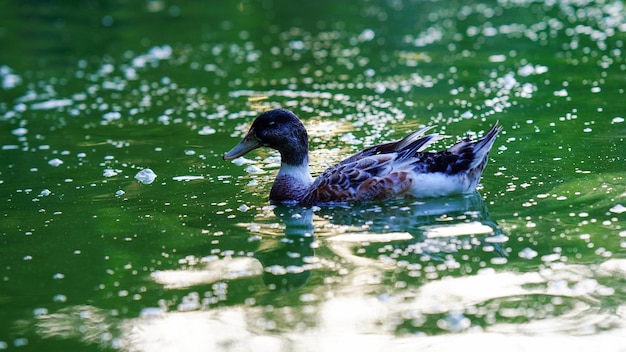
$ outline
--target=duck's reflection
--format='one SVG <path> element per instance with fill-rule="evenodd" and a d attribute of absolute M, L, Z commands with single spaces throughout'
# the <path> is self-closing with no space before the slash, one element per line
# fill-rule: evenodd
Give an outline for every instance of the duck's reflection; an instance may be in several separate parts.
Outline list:
<path fill-rule="evenodd" d="M 280 241 L 278 246 L 257 251 L 254 257 L 260 261 L 263 267 L 263 280 L 267 287 L 272 290 L 288 291 L 302 286 L 308 281 L 315 261 L 314 257 L 313 212 L 312 208 L 292 207 L 275 207 L 274 213 L 284 225 L 284 236 Z"/>
<path fill-rule="evenodd" d="M 247 277 L 261 277 L 269 290 L 288 291 L 302 287 L 309 279 L 313 270 L 322 267 L 320 263 L 339 262 L 353 267 L 368 268 L 384 266 L 383 256 L 422 261 L 443 262 L 448 255 L 464 250 L 482 249 L 481 253 L 489 252 L 496 256 L 506 256 L 503 244 L 508 238 L 502 234 L 500 227 L 492 220 L 480 194 L 476 193 L 460 196 L 378 204 L 324 207 L 294 207 L 280 206 L 266 207 L 253 224 L 242 224 L 261 240 L 260 248 L 249 255 L 239 256 L 235 255 L 207 260 L 203 269 L 190 271 L 180 270 L 155 272 L 151 278 L 169 288 L 177 288 Z M 314 249 L 319 246 L 324 246 L 323 259 L 317 257 Z"/>
<path fill-rule="evenodd" d="M 392 245 L 393 249 L 405 257 L 412 256 L 426 257 L 431 260 L 443 260 L 447 254 L 478 248 L 493 252 L 498 256 L 507 256 L 502 244 L 509 238 L 502 234 L 501 228 L 492 220 L 480 194 L 475 193 L 451 197 L 406 201 L 402 203 L 374 204 L 313 208 L 277 206 L 272 211 L 284 226 L 284 237 L 278 246 L 260 251 L 255 256 L 262 263 L 264 281 L 270 289 L 290 290 L 304 285 L 316 263 L 313 246 L 317 243 L 314 234 L 314 228 L 319 241 L 341 259 L 356 264 L 377 264 L 382 246 Z M 358 252 L 355 248 L 364 246 L 375 249 Z"/>

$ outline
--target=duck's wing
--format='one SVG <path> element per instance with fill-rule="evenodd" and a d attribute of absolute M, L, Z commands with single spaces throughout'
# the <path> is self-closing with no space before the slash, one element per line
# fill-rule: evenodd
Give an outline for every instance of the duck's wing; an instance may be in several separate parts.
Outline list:
<path fill-rule="evenodd" d="M 440 138 L 436 135 L 422 136 L 433 127 L 425 127 L 411 134 L 400 140 L 376 145 L 363 150 L 324 171 L 313 183 L 309 191 L 308 203 L 351 202 L 357 201 L 389 198 L 396 194 L 406 191 L 410 184 L 409 175 L 404 171 L 393 172 L 395 167 L 399 164 L 403 164 L 434 142 Z"/>
<path fill-rule="evenodd" d="M 365 149 L 344 160 L 338 164 L 351 163 L 369 156 L 375 155 L 388 154 L 399 152 L 403 156 L 408 156 L 421 151 L 428 147 L 428 146 L 441 138 L 439 135 L 432 135 L 422 136 L 435 126 L 428 126 L 414 132 L 400 140 L 376 145 Z"/>
<path fill-rule="evenodd" d="M 380 175 L 388 175 L 399 155 L 395 152 L 370 155 L 366 149 L 362 152 L 336 165 L 329 168 L 316 178 L 311 187 L 305 203 L 313 204 L 341 202 L 354 202 L 364 200 L 377 199 L 362 192 L 368 188 L 363 185 L 370 185 L 373 179 L 378 179 Z M 354 158 L 358 155 L 362 157 Z"/>

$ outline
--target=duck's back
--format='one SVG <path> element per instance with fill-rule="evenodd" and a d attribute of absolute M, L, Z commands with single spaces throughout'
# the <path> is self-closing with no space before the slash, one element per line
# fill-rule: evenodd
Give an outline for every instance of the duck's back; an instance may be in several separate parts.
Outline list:
<path fill-rule="evenodd" d="M 488 158 L 488 153 L 500 129 L 496 123 L 485 136 L 476 142 L 466 139 L 441 152 L 423 152 L 421 151 L 438 137 L 431 135 L 416 139 L 410 136 L 398 142 L 387 143 L 368 148 L 326 170 L 312 183 L 302 203 L 307 204 L 338 203 L 351 203 L 382 200 L 403 197 L 434 197 L 473 192 L 476 188 Z M 414 139 L 407 143 L 409 137 Z"/>

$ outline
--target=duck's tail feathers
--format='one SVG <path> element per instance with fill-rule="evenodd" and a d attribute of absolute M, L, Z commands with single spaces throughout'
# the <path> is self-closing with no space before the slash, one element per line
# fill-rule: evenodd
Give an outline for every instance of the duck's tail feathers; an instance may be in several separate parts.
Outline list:
<path fill-rule="evenodd" d="M 502 129 L 502 128 L 497 121 L 486 134 L 475 143 L 473 149 L 475 157 L 472 163 L 472 168 L 479 166 L 484 167 L 487 161 L 488 154 L 494 143 L 497 136 Z"/>
<path fill-rule="evenodd" d="M 429 126 L 412 133 L 401 140 L 394 145 L 394 150 L 401 153 L 402 157 L 413 157 L 416 153 L 421 152 L 433 143 L 443 138 L 436 134 L 434 134 L 423 136 L 426 132 L 433 128 L 435 126 Z"/>

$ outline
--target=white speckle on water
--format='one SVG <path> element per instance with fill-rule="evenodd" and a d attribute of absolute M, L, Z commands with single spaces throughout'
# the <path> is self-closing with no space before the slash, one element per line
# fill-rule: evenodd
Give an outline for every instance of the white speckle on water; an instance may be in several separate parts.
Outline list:
<path fill-rule="evenodd" d="M 387 89 L 385 85 L 382 83 L 376 83 L 375 86 L 375 91 L 377 94 L 381 94 L 385 93 L 386 89 Z"/>
<path fill-rule="evenodd" d="M 46 308 L 35 308 L 33 311 L 33 315 L 37 317 L 44 316 L 48 314 L 48 309 Z"/>
<path fill-rule="evenodd" d="M 568 95 L 568 91 L 565 89 L 560 89 L 562 90 L 555 91 L 554 94 L 555 96 L 560 97 L 567 97 Z"/>
<path fill-rule="evenodd" d="M 26 128 L 20 127 L 21 128 L 17 128 L 12 131 L 12 134 L 16 136 L 23 136 L 27 134 L 28 130 Z"/>
<path fill-rule="evenodd" d="M 250 165 L 245 168 L 245 169 L 246 172 L 251 173 L 259 173 L 263 172 L 263 169 L 255 165 Z"/>
<path fill-rule="evenodd" d="M 470 319 L 469 319 L 459 312 L 451 312 L 445 318 L 437 320 L 437 325 L 439 328 L 453 332 L 460 332 L 470 327 L 471 323 Z"/>
<path fill-rule="evenodd" d="M 39 194 L 40 197 L 45 196 L 49 196 L 52 192 L 48 189 L 43 189 Z"/>
<path fill-rule="evenodd" d="M 238 166 L 241 166 L 245 164 L 249 164 L 254 163 L 254 161 L 250 159 L 243 157 L 238 157 L 232 161 L 232 163 Z"/>
<path fill-rule="evenodd" d="M 67 297 L 65 295 L 61 294 L 58 294 L 53 297 L 53 301 L 56 302 L 63 303 L 67 301 Z"/>
<path fill-rule="evenodd" d="M 106 177 L 112 177 L 118 175 L 118 172 L 115 170 L 106 168 L 103 172 L 103 176 Z"/>
<path fill-rule="evenodd" d="M 242 205 L 238 207 L 238 210 L 242 212 L 247 212 L 250 208 L 250 207 L 244 204 L 242 204 Z"/>
<path fill-rule="evenodd" d="M 375 38 L 375 34 L 374 30 L 368 28 L 368 29 L 363 30 L 359 37 L 362 41 L 370 41 L 374 39 Z"/>
<path fill-rule="evenodd" d="M 315 302 L 313 301 L 317 300 L 317 296 L 313 293 L 303 293 L 305 294 L 301 294 L 299 298 L 300 301 L 306 303 L 311 302 Z"/>
<path fill-rule="evenodd" d="M 28 345 L 28 339 L 26 338 L 16 338 L 13 342 L 14 346 L 17 347 L 23 347 Z"/>
<path fill-rule="evenodd" d="M 498 63 L 506 61 L 506 55 L 500 54 L 496 54 L 498 55 L 492 55 L 488 57 L 489 62 Z"/>
<path fill-rule="evenodd" d="M 518 255 L 520 258 L 527 259 L 531 259 L 535 258 L 538 254 L 538 252 L 530 248 L 526 247 L 518 253 Z"/>
<path fill-rule="evenodd" d="M 613 124 L 620 123 L 624 122 L 624 118 L 622 117 L 614 117 L 611 122 Z"/>
<path fill-rule="evenodd" d="M 618 204 L 609 209 L 609 211 L 615 213 L 620 214 L 626 212 L 626 208 L 625 206 L 621 204 Z"/>
<path fill-rule="evenodd" d="M 113 112 L 108 112 L 103 115 L 103 119 L 107 122 L 111 122 L 117 120 L 119 120 L 121 117 L 121 113 L 116 111 L 111 111 Z"/>
<path fill-rule="evenodd" d="M 173 177 L 173 180 L 178 181 L 185 181 L 200 180 L 205 178 L 203 176 L 185 175 L 183 176 L 177 176 Z"/>
<path fill-rule="evenodd" d="M 354 134 L 350 133 L 346 133 L 340 137 L 340 141 L 341 141 L 348 144 L 357 145 L 362 143 L 362 141 L 357 138 Z"/>
<path fill-rule="evenodd" d="M 68 106 L 72 104 L 73 104 L 73 100 L 69 99 L 54 99 L 46 101 L 37 103 L 36 103 L 31 106 L 31 109 L 36 110 L 47 110 Z"/>
<path fill-rule="evenodd" d="M 155 180 L 157 176 L 151 169 L 147 168 L 140 171 L 135 175 L 135 179 L 144 184 L 151 184 Z"/>
<path fill-rule="evenodd" d="M 216 133 L 216 130 L 212 128 L 209 126 L 203 126 L 198 132 L 199 135 L 211 135 Z"/>
<path fill-rule="evenodd" d="M 474 115 L 470 110 L 469 112 L 469 110 L 465 112 L 460 115 L 460 117 L 465 119 L 469 119 L 475 116 Z"/>
<path fill-rule="evenodd" d="M 63 161 L 57 158 L 55 158 L 48 161 L 48 164 L 54 167 L 57 167 L 63 164 Z"/>
<path fill-rule="evenodd" d="M 491 264 L 498 265 L 503 265 L 507 263 L 508 261 L 509 260 L 505 257 L 495 257 L 490 259 Z"/>
<path fill-rule="evenodd" d="M 124 191 L 120 189 L 121 190 L 116 191 L 115 194 L 115 195 L 119 197 L 125 194 L 125 191 Z"/>
<path fill-rule="evenodd" d="M 140 318 L 157 318 L 162 316 L 164 312 L 164 309 L 159 307 L 145 307 L 147 308 L 143 308 L 140 312 Z"/>
<path fill-rule="evenodd" d="M 2 81 L 2 88 L 6 90 L 13 88 L 22 83 L 22 78 L 18 75 L 13 73 L 11 68 L 5 65 L 0 66 L 0 77 Z"/>
<path fill-rule="evenodd" d="M 544 255 L 540 258 L 544 262 L 553 262 L 559 260 L 561 257 L 561 255 L 557 253 L 554 253 L 550 254 Z"/>

